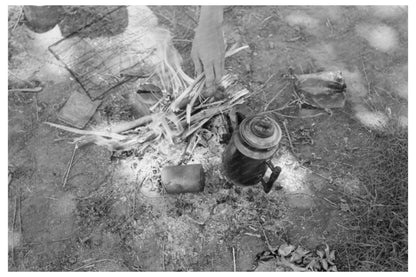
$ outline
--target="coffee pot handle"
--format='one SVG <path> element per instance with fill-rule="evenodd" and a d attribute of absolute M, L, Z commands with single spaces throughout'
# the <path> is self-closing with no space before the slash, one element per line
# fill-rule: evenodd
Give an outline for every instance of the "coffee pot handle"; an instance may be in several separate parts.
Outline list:
<path fill-rule="evenodd" d="M 270 162 L 272 161 L 266 161 L 267 166 L 271 169 L 272 173 L 270 176 L 268 181 L 267 182 L 262 179 L 262 183 L 263 187 L 265 193 L 269 193 L 274 183 L 278 178 L 281 172 L 281 167 L 277 166 L 275 166 Z M 275 188 L 278 190 L 282 189 L 281 185 Z"/>

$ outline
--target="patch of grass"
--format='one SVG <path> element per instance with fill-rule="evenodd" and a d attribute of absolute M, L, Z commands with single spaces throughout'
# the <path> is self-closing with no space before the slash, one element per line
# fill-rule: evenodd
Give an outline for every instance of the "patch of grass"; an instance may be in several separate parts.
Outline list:
<path fill-rule="evenodd" d="M 349 240 L 338 246 L 338 264 L 340 270 L 349 271 L 408 271 L 408 138 L 407 131 L 400 131 L 396 128 L 386 134 L 372 133 L 371 143 L 368 147 L 364 156 L 367 160 L 359 170 L 358 176 L 363 184 L 363 191 L 358 195 L 350 196 L 351 218 L 347 224 L 352 231 Z"/>

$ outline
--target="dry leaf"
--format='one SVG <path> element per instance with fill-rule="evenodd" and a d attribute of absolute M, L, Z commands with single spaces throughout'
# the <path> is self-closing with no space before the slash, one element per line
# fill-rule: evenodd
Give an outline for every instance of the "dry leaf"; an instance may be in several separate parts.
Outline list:
<path fill-rule="evenodd" d="M 332 250 L 329 255 L 328 258 L 330 261 L 334 261 L 335 259 L 335 250 Z"/>
<path fill-rule="evenodd" d="M 281 245 L 280 246 L 278 250 L 278 254 L 283 257 L 285 257 L 289 255 L 290 255 L 290 254 L 295 248 L 296 247 L 292 245 L 288 245 L 287 243 L 285 243 Z"/>
<path fill-rule="evenodd" d="M 296 252 L 294 252 L 290 258 L 290 262 L 298 262 L 302 260 L 303 257 L 304 256 Z"/>
<path fill-rule="evenodd" d="M 328 271 L 333 272 L 337 272 L 337 267 L 334 265 L 330 267 Z"/>
<path fill-rule="evenodd" d="M 307 254 L 311 252 L 307 250 L 300 246 L 298 246 L 296 250 L 292 253 L 292 255 L 290 259 L 291 262 L 297 262 L 301 260 Z"/>
<path fill-rule="evenodd" d="M 259 261 L 257 266 L 255 270 L 253 271 L 258 272 L 272 272 L 276 270 L 276 263 L 274 259 L 267 261 Z"/>
<path fill-rule="evenodd" d="M 320 264 L 316 258 L 315 258 L 305 267 L 308 269 L 312 271 L 319 270 L 321 269 L 321 265 Z"/>
<path fill-rule="evenodd" d="M 326 243 L 325 245 L 325 256 L 328 258 L 330 254 L 329 250 L 330 250 L 328 245 Z"/>
<path fill-rule="evenodd" d="M 323 259 L 325 254 L 324 251 L 318 250 L 316 252 L 318 256 L 322 259 Z"/>
<path fill-rule="evenodd" d="M 281 266 L 277 266 L 275 271 L 278 272 L 286 272 L 285 268 Z"/>
<path fill-rule="evenodd" d="M 301 254 L 303 256 L 304 256 L 309 253 L 310 253 L 310 251 L 303 248 L 304 247 L 298 246 L 295 252 Z"/>
<path fill-rule="evenodd" d="M 322 259 L 321 262 L 323 268 L 326 272 L 328 269 L 328 262 L 324 259 Z"/>

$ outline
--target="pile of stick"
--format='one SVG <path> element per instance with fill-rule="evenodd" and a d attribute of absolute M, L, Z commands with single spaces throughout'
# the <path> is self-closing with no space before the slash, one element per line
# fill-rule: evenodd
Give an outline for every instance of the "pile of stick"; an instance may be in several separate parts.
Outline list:
<path fill-rule="evenodd" d="M 212 99 L 203 99 L 202 94 L 205 83 L 205 75 L 202 73 L 186 88 L 180 93 L 167 94 L 151 108 L 152 114 L 137 119 L 132 121 L 119 123 L 108 126 L 96 127 L 90 130 L 82 130 L 48 122 L 45 124 L 70 132 L 81 135 L 81 136 L 74 139 L 73 143 L 80 145 L 88 143 L 93 143 L 106 147 L 112 151 L 125 151 L 145 145 L 145 143 L 166 141 L 170 143 L 175 143 L 183 141 L 198 130 L 213 117 L 218 114 L 226 113 L 236 105 L 244 103 L 250 92 L 238 82 L 237 76 L 231 74 L 227 74 L 223 77 L 220 85 L 224 91 L 225 98 L 214 102 Z M 226 54 L 227 58 L 238 52 L 248 48 L 248 46 L 244 46 L 239 48 L 233 46 Z M 160 68 L 155 68 L 156 74 L 162 74 Z M 183 72 L 181 72 L 174 78 L 183 78 Z M 175 79 L 170 77 L 159 76 L 160 79 Z M 169 65 L 169 68 L 177 68 L 179 65 Z M 160 65 L 166 67 L 166 61 Z M 180 83 L 190 83 L 188 80 Z M 178 88 L 173 83 L 172 87 Z M 175 74 L 174 71 L 169 74 Z"/>

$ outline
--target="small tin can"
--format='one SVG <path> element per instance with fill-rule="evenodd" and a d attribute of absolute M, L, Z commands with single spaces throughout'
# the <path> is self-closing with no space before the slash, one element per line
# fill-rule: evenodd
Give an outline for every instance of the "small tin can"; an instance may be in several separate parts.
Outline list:
<path fill-rule="evenodd" d="M 193 192 L 199 192 L 203 191 L 205 183 L 204 171 L 201 164 L 191 164 L 189 165 L 171 166 L 167 166 L 162 169 L 161 174 L 161 181 L 164 188 L 168 194 L 173 194 Z"/>

